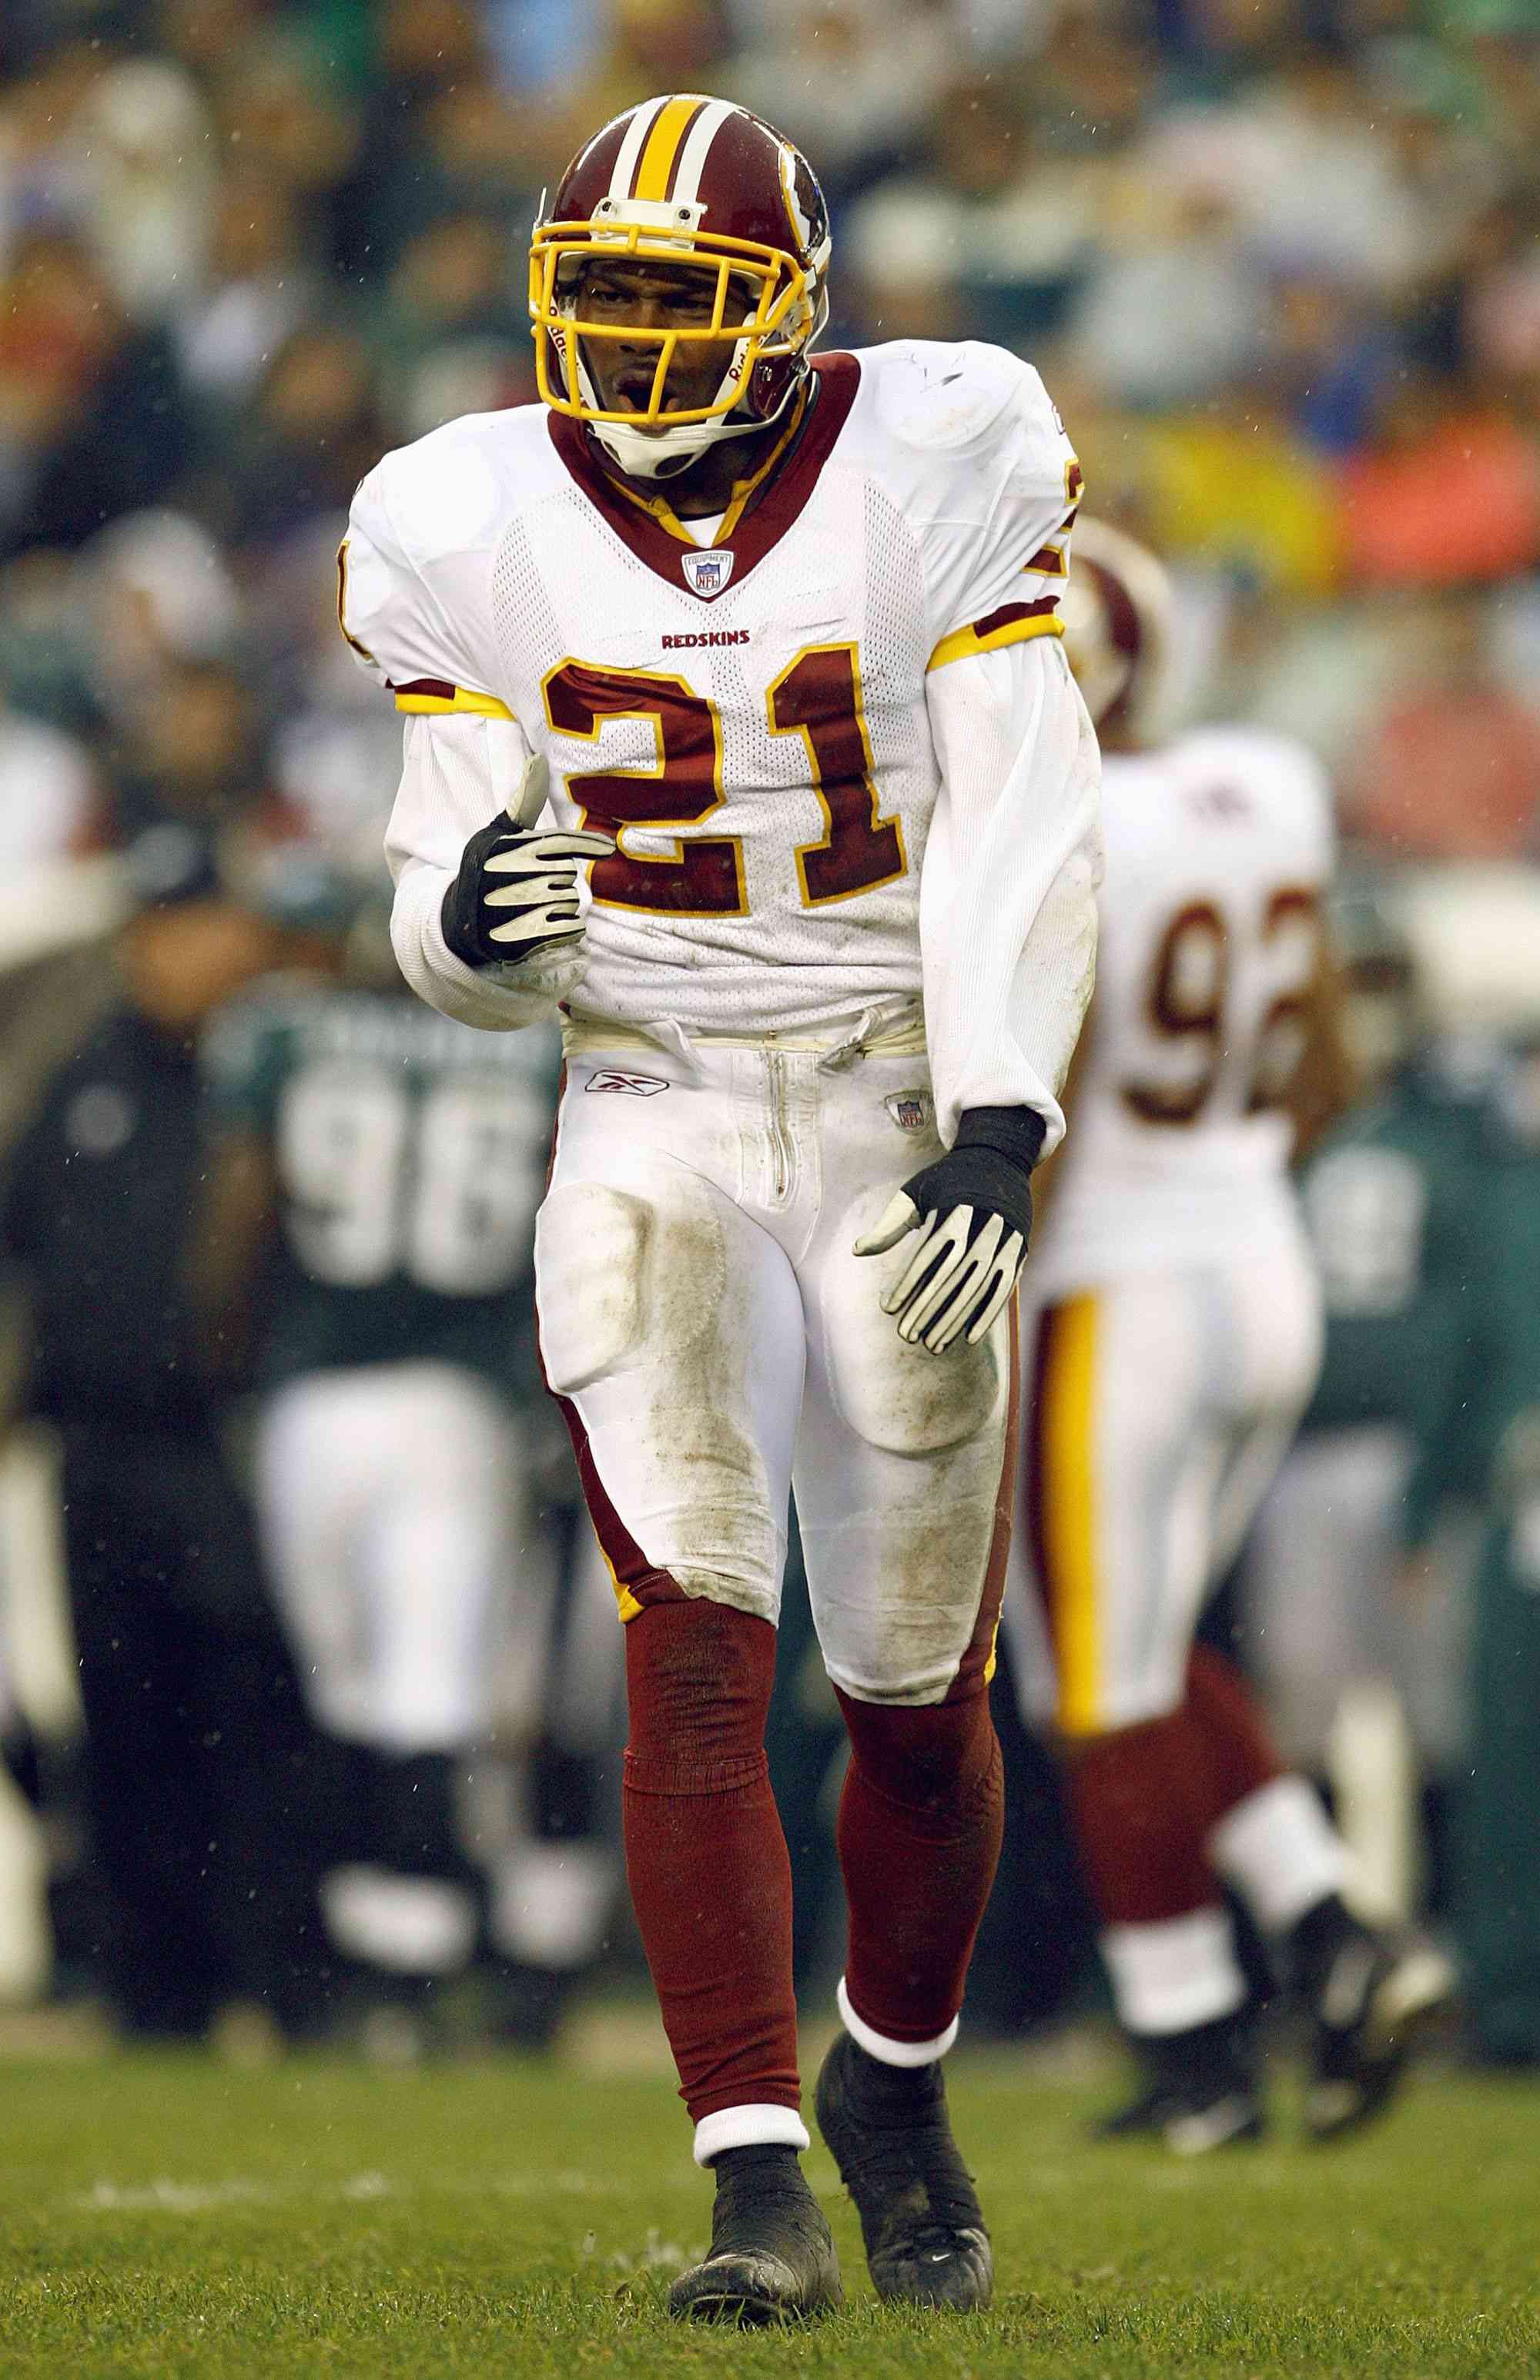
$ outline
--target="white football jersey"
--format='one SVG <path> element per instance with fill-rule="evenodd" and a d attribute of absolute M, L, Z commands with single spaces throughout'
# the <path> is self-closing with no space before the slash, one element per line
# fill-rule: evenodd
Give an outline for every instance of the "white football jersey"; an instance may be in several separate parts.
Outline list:
<path fill-rule="evenodd" d="M 463 419 L 386 457 L 360 486 L 340 560 L 342 624 L 352 648 L 408 715 L 407 768 L 390 835 L 393 868 L 453 871 L 465 839 L 496 810 L 471 817 L 442 768 L 412 777 L 413 725 L 455 714 L 508 722 L 550 760 L 553 819 L 613 833 L 620 849 L 592 867 L 583 978 L 566 1002 L 574 1018 L 722 1034 L 813 1029 L 922 992 L 920 885 L 942 777 L 928 690 L 949 666 L 1055 635 L 1080 471 L 1037 372 L 999 349 L 909 343 L 815 359 L 814 395 L 778 453 L 701 545 L 669 507 L 598 468 L 582 429 L 537 407 Z M 1002 946 L 992 968 L 1006 999 L 1032 923 L 1076 852 L 1085 910 L 1094 869 L 1096 756 L 1055 724 L 994 867 Z M 1095 925 L 1073 926 L 1061 901 L 1043 996 L 1063 1012 L 1066 1059 L 1088 980 Z M 1053 703 L 1063 704 L 1061 653 L 1043 643 Z M 1053 1080 L 1000 1093 L 1052 1104 Z M 949 908 L 940 885 L 927 890 L 928 917 Z M 971 910 L 957 905 L 970 943 L 979 941 Z"/>
<path fill-rule="evenodd" d="M 1317 967 L 1321 901 L 1333 864 L 1329 795 L 1315 758 L 1291 741 L 1243 727 L 1198 729 L 1151 753 L 1103 759 L 1104 875 L 1097 985 L 1060 1173 L 1028 1269 L 1035 1294 L 1229 1253 L 1293 1203 L 1287 1178 L 1293 1127 L 1282 1101 L 1305 1038 L 1304 1000 Z"/>

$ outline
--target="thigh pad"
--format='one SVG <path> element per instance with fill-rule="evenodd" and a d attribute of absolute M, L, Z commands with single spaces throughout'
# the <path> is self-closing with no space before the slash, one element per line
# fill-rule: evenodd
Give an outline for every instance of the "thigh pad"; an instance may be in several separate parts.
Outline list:
<path fill-rule="evenodd" d="M 917 1457 L 938 1454 L 964 1443 L 995 1423 L 1005 1389 L 1004 1371 L 1009 1362 L 1009 1328 L 1003 1317 L 986 1339 L 974 1346 L 960 1339 L 940 1356 L 900 1339 L 894 1318 L 882 1312 L 880 1300 L 890 1282 L 906 1269 L 914 1250 L 908 1241 L 880 1259 L 856 1258 L 844 1250 L 863 1223 L 853 1220 L 825 1273 L 822 1299 L 827 1373 L 831 1399 L 847 1425 L 867 1443 L 885 1452 Z"/>
<path fill-rule="evenodd" d="M 703 1192 L 697 1200 L 685 1191 L 667 1213 L 654 1201 L 606 1184 L 585 1182 L 555 1186 L 541 1208 L 537 1229 L 537 1270 L 541 1350 L 550 1386 L 557 1394 L 573 1395 L 597 1381 L 642 1366 L 664 1345 L 679 1359 L 711 1333 L 725 1283 L 726 1266 L 721 1227 Z"/>

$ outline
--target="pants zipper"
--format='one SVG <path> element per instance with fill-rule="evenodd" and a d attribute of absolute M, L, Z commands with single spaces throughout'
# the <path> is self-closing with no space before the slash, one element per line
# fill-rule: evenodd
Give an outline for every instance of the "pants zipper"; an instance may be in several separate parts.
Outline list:
<path fill-rule="evenodd" d="M 772 1051 L 767 1054 L 770 1135 L 774 1163 L 772 1204 L 784 1204 L 789 1194 L 793 1154 L 790 1139 L 785 1128 L 785 1062 L 780 1054 Z"/>

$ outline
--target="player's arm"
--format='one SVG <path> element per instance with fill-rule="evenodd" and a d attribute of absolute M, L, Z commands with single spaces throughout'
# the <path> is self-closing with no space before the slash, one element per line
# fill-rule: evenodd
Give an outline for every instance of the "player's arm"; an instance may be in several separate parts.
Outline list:
<path fill-rule="evenodd" d="M 1094 996 L 1087 1008 L 1058 1099 L 1064 1121 L 1064 1133 L 1050 1153 L 1042 1159 L 1034 1172 L 1032 1184 L 1035 1229 L 1040 1233 L 1049 1215 L 1056 1196 L 1069 1135 L 1073 1126 L 1080 1088 L 1094 1035 L 1096 1005 Z"/>
<path fill-rule="evenodd" d="M 1336 1122 L 1352 1108 L 1362 1088 L 1346 1035 L 1346 989 L 1334 950 L 1324 935 L 1305 999 L 1305 1039 L 1300 1059 L 1283 1101 L 1293 1123 L 1295 1159 L 1306 1157 Z"/>
<path fill-rule="evenodd" d="M 405 978 L 426 1002 L 461 1022 L 491 1030 L 513 1029 L 549 1016 L 581 977 L 584 965 L 578 882 L 583 862 L 613 847 L 606 839 L 562 834 L 541 823 L 544 780 L 517 720 L 491 688 L 493 640 L 484 613 L 484 573 L 471 552 L 442 558 L 430 574 L 422 542 L 432 503 L 420 456 L 388 457 L 358 489 L 339 559 L 339 624 L 357 662 L 393 696 L 405 720 L 403 771 L 384 846 L 396 888 L 391 937 Z M 452 450 L 435 467 L 454 468 Z"/>
<path fill-rule="evenodd" d="M 1032 1221 L 1031 1172 L 1063 1135 L 1059 1099 L 1093 986 L 1097 929 L 1096 889 L 1100 874 L 1099 762 L 1094 734 L 1056 638 L 1042 636 L 954 662 L 928 679 L 928 709 L 942 782 L 921 879 L 920 931 L 926 1016 L 939 1130 L 949 1154 L 906 1184 L 860 1251 L 879 1253 L 917 1224 L 924 1228 L 911 1265 L 884 1302 L 905 1335 L 940 1352 L 960 1333 L 981 1338 L 1010 1296 L 1026 1252 Z"/>
<path fill-rule="evenodd" d="M 1060 648 L 1058 609 L 1083 480 L 1061 422 L 1035 371 L 1000 351 L 962 346 L 906 399 L 903 435 L 936 459 L 921 476 L 923 502 L 934 506 L 922 539 L 932 647 L 926 679 L 928 720 L 941 780 L 920 880 L 920 941 L 928 1046 L 944 1160 L 906 1184 L 861 1249 L 876 1253 L 918 1224 L 921 1237 L 905 1274 L 884 1302 L 904 1335 L 940 1352 L 960 1333 L 981 1338 L 1009 1298 L 1026 1252 L 1033 1211 L 1029 1175 L 1064 1129 L 1058 1099 L 1094 980 L 1099 868 L 1099 757 L 1091 723 Z"/>
<path fill-rule="evenodd" d="M 251 1124 L 236 1124 L 223 1132 L 215 1144 L 203 1177 L 202 1191 L 187 1253 L 187 1277 L 206 1376 L 221 1387 L 243 1386 L 249 1375 L 258 1319 L 257 1290 L 269 1247 L 277 1227 L 279 1186 L 271 1136 Z"/>
<path fill-rule="evenodd" d="M 423 1000 L 458 1021 L 486 1029 L 509 1030 L 547 1019 L 581 979 L 585 965 L 580 877 L 586 864 L 615 848 L 611 838 L 589 832 L 566 832 L 544 822 L 546 776 L 543 757 L 531 753 L 513 722 L 414 719 L 406 726 L 403 775 L 387 836 L 386 854 L 396 887 L 392 920 L 393 946 L 405 978 Z"/>

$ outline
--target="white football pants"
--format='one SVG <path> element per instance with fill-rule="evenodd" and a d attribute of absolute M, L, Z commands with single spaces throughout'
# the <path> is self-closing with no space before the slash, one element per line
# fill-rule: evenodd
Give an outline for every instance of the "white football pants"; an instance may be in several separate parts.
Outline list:
<path fill-rule="evenodd" d="M 990 1665 L 1009 1515 L 1004 1478 L 1013 1370 L 1009 1317 L 977 1347 L 957 1342 L 940 1357 L 904 1344 L 879 1301 L 910 1259 L 903 1244 L 884 1257 L 858 1260 L 851 1247 L 909 1174 L 939 1157 L 928 1068 L 917 1033 L 898 1048 L 692 1041 L 672 1049 L 593 1028 L 570 1039 L 552 1180 L 537 1229 L 537 1300 L 546 1377 L 566 1408 L 589 1506 L 625 1619 L 661 1596 L 704 1597 L 776 1621 L 794 1483 L 815 1621 L 829 1674 L 852 1697 L 878 1703 L 933 1703 Z"/>
<path fill-rule="evenodd" d="M 1453 1762 L 1461 1743 L 1470 1544 L 1446 1524 L 1433 1543 L 1432 1578 L 1422 1598 L 1415 1602 L 1396 1591 L 1395 1572 L 1402 1552 L 1401 1505 L 1414 1454 L 1410 1435 L 1392 1424 L 1309 1431 L 1291 1449 L 1258 1517 L 1244 1563 L 1243 1596 L 1249 1650 L 1281 1740 L 1293 1760 L 1317 1771 L 1326 1769 L 1333 1724 L 1344 1692 L 1371 1681 L 1389 1680 L 1399 1692 L 1419 1749 L 1436 1767 Z"/>
<path fill-rule="evenodd" d="M 1102 1733 L 1170 1714 L 1184 1700 L 1187 1656 L 1207 1595 L 1233 1558 L 1291 1439 L 1319 1369 L 1321 1307 L 1314 1264 L 1304 1233 L 1271 1218 L 1244 1250 L 1207 1270 L 1117 1278 L 1036 1305 L 1023 1300 L 1025 1384 L 1020 1502 L 1004 1617 L 1023 1718 L 1035 1729 L 1051 1721 L 1069 1737 Z"/>
<path fill-rule="evenodd" d="M 257 1512 L 271 1577 L 298 1656 L 303 1687 L 315 1716 L 332 1733 L 400 1755 L 456 1749 L 484 1733 L 491 1716 L 492 1654 L 505 1617 L 532 1638 L 527 1667 L 538 1677 L 549 1616 L 549 1596 L 531 1612 L 518 1593 L 518 1439 L 515 1417 L 489 1384 L 468 1370 L 428 1362 L 322 1371 L 294 1380 L 273 1395 L 260 1418 L 256 1455 Z"/>

